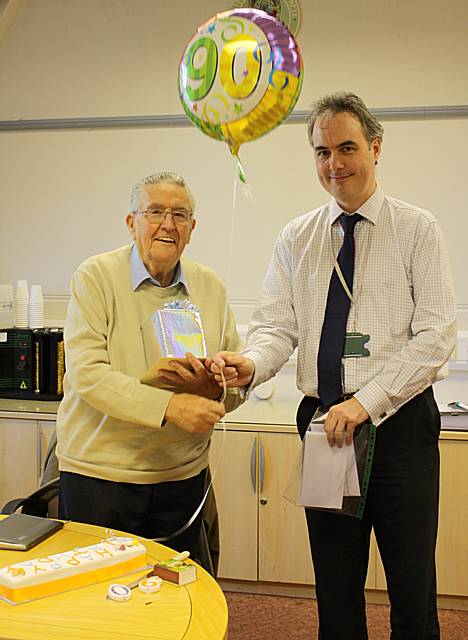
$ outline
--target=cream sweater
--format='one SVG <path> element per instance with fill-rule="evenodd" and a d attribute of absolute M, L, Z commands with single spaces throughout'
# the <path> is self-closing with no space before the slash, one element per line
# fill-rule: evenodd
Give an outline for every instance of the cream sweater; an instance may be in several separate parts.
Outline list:
<path fill-rule="evenodd" d="M 207 466 L 210 434 L 190 434 L 169 422 L 161 426 L 172 392 L 142 384 L 139 380 L 160 355 L 159 348 L 154 338 L 150 319 L 155 310 L 174 300 L 188 298 L 183 284 L 162 289 L 145 281 L 136 291 L 132 291 L 130 263 L 131 245 L 87 259 L 78 269 L 72 278 L 70 302 L 65 327 L 66 372 L 64 382 L 64 397 L 59 409 L 57 423 L 58 444 L 57 449 L 60 470 L 113 481 L 142 484 L 184 479 L 196 475 Z M 237 350 L 241 347 L 233 315 L 229 308 L 224 340 L 220 345 L 226 304 L 226 289 L 219 276 L 205 266 L 182 258 L 181 262 L 190 292 L 190 301 L 199 308 L 205 335 L 208 355 L 212 356 L 222 349 Z M 238 393 L 234 390 L 227 395 L 226 409 L 231 410 L 240 404 Z"/>

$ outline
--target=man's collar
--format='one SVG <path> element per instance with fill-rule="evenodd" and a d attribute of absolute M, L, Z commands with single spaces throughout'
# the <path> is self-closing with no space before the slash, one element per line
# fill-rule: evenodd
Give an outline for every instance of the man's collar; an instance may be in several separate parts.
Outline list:
<path fill-rule="evenodd" d="M 384 194 L 381 188 L 378 185 L 375 190 L 368 200 L 361 205 L 354 213 L 359 213 L 367 220 L 369 220 L 373 225 L 377 223 L 381 208 L 384 201 Z M 334 198 L 331 203 L 329 221 L 332 226 L 343 212 L 343 210 Z"/>
<path fill-rule="evenodd" d="M 151 276 L 147 270 L 139 254 L 136 244 L 134 243 L 132 248 L 130 260 L 131 271 L 132 289 L 135 291 L 144 282 L 149 280 L 154 286 L 162 287 L 161 283 Z M 186 291 L 187 295 L 190 295 L 188 284 L 179 261 L 177 265 L 175 274 L 172 283 L 168 286 L 172 287 L 181 284 L 183 285 Z"/>

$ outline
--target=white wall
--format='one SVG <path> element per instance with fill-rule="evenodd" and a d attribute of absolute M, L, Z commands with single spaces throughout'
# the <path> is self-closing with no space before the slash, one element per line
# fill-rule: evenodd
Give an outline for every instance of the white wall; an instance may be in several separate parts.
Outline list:
<path fill-rule="evenodd" d="M 317 183 L 303 125 L 288 124 L 241 148 L 241 156 L 255 196 L 249 199 L 239 190 L 233 212 L 234 164 L 225 144 L 210 139 L 195 128 L 0 132 L 0 282 L 13 282 L 19 278 L 42 283 L 47 295 L 66 298 L 70 274 L 84 257 L 126 243 L 128 236 L 123 222 L 132 183 L 155 170 L 172 169 L 186 175 L 197 197 L 199 223 L 188 252 L 194 258 L 213 266 L 225 277 L 241 322 L 246 322 L 259 289 L 277 232 L 290 219 L 328 199 Z M 0 41 L 0 120 L 182 113 L 177 93 L 177 73 L 180 55 L 198 26 L 215 13 L 230 8 L 230 2 L 199 1 L 105 0 L 22 0 L 18 13 Z M 305 109 L 317 95 L 346 88 L 361 94 L 370 107 L 393 107 L 468 104 L 466 23 L 468 15 L 466 0 L 412 0 L 336 0 L 333 4 L 302 2 L 302 23 L 298 38 L 304 61 L 304 86 L 296 108 Z M 385 122 L 384 152 L 379 167 L 379 179 L 386 192 L 430 209 L 440 221 L 451 253 L 462 325 L 468 327 L 468 287 L 466 279 L 466 253 L 468 188 L 465 161 L 468 120 L 428 120 Z"/>
<path fill-rule="evenodd" d="M 0 119 L 163 113 L 182 112 L 177 95 L 177 69 L 181 53 L 199 25 L 217 13 L 231 7 L 231 2 L 210 0 L 52 0 L 23 0 L 21 9 L 0 45 L 0 85 L 2 89 Z M 468 10 L 465 0 L 362 0 L 340 0 L 330 3 L 301 0 L 302 21 L 298 37 L 305 65 L 304 87 L 297 108 L 305 108 L 316 95 L 348 87 L 361 95 L 374 107 L 431 104 L 466 104 L 466 29 Z"/>

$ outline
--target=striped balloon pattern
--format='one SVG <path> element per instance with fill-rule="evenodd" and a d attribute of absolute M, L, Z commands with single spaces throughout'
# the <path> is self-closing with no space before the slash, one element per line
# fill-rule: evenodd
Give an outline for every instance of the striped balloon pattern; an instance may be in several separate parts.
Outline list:
<path fill-rule="evenodd" d="M 196 34 L 188 43 L 180 61 L 178 83 L 180 100 L 187 115 L 200 130 L 213 138 L 227 142 L 232 153 L 237 156 L 241 144 L 258 138 L 280 124 L 292 110 L 299 96 L 303 78 L 303 63 L 298 45 L 286 27 L 275 18 L 262 11 L 253 9 L 236 9 L 218 14 L 199 27 Z"/>

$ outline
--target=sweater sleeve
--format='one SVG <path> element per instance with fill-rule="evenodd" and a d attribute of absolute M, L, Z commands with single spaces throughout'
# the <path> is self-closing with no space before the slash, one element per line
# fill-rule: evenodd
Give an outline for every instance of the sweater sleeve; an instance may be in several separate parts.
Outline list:
<path fill-rule="evenodd" d="M 106 289 L 101 280 L 93 271 L 82 266 L 73 277 L 71 287 L 71 296 L 65 328 L 66 368 L 66 386 L 71 386 L 74 390 L 85 402 L 98 411 L 119 420 L 151 427 L 160 427 L 163 422 L 167 405 L 172 395 L 170 391 L 154 388 L 140 383 L 139 379 L 114 369 L 111 365 L 107 344 L 110 328 L 110 320 L 108 311 L 112 306 L 110 288 Z"/>

